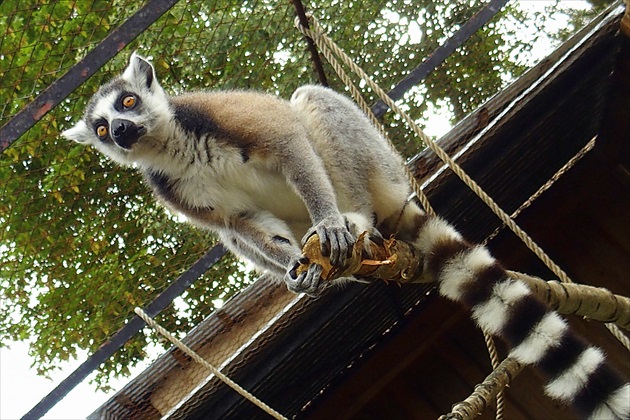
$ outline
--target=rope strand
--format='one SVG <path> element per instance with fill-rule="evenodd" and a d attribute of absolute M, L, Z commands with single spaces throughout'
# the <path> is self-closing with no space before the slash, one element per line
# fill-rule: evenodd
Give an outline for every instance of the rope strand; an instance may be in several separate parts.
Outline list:
<path fill-rule="evenodd" d="M 501 362 L 500 361 L 494 340 L 490 334 L 483 330 L 483 334 L 490 358 L 493 371 L 496 371 L 499 367 Z M 496 397 L 496 420 L 502 420 L 503 418 L 504 405 L 505 401 L 504 396 L 504 390 L 502 389 L 497 392 Z"/>
<path fill-rule="evenodd" d="M 152 328 L 161 335 L 167 339 L 176 347 L 209 370 L 213 374 L 227 385 L 233 389 L 242 396 L 276 419 L 283 420 L 287 420 L 286 418 L 253 395 L 221 372 L 174 336 L 150 317 L 141 308 L 136 307 L 134 312 Z"/>
<path fill-rule="evenodd" d="M 295 23 L 296 28 L 301 31 L 304 35 L 312 39 L 338 75 L 341 80 L 349 89 L 351 95 L 373 124 L 385 139 L 392 150 L 398 155 L 398 150 L 389 137 L 381 122 L 375 117 L 360 91 L 356 86 L 340 64 L 333 53 L 342 58 L 345 64 L 347 65 L 366 82 L 369 76 L 358 66 L 329 38 L 325 34 L 321 29 L 318 22 L 313 17 L 309 15 L 309 21 L 317 31 L 314 31 L 303 26 L 297 17 Z M 404 170 L 410 183 L 414 193 L 427 213 L 436 216 L 435 212 L 423 191 L 407 165 L 403 165 Z M 421 130 L 419 137 L 425 144 L 430 140 Z M 373 90 L 380 96 L 384 95 L 388 97 L 370 78 L 370 82 L 381 92 L 379 94 L 373 87 Z"/>
<path fill-rule="evenodd" d="M 596 142 L 597 136 L 595 136 L 574 156 L 561 168 L 543 185 L 531 196 L 516 210 L 510 215 L 510 218 L 515 219 L 522 211 L 526 209 L 538 198 L 546 191 L 563 175 L 585 156 L 586 154 L 592 150 Z M 483 242 L 484 245 L 495 237 L 506 225 L 501 225 L 494 230 Z"/>

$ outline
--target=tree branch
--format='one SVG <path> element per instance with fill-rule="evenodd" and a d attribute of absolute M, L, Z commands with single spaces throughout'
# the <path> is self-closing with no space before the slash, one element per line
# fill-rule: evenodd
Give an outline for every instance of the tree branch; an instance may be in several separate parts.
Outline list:
<path fill-rule="evenodd" d="M 298 274 L 307 270 L 311 264 L 319 264 L 323 267 L 322 277 L 323 281 L 331 281 L 335 279 L 352 275 L 366 279 L 392 281 L 403 283 L 429 283 L 434 281 L 423 274 L 423 256 L 410 244 L 402 240 L 376 238 L 364 232 L 357 240 L 353 249 L 353 254 L 346 269 L 340 270 L 331 266 L 329 259 L 321 254 L 319 235 L 315 234 L 311 236 L 303 247 L 302 253 L 309 261 L 296 269 Z"/>

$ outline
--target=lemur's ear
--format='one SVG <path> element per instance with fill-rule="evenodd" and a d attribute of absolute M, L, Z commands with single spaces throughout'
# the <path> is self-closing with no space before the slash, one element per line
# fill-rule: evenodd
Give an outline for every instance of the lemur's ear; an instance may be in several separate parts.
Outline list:
<path fill-rule="evenodd" d="M 93 139 L 94 134 L 83 120 L 81 120 L 71 128 L 64 131 L 60 134 L 65 138 L 82 144 L 88 143 Z"/>
<path fill-rule="evenodd" d="M 154 68 L 148 61 L 137 54 L 133 52 L 130 58 L 130 61 L 128 66 L 123 73 L 122 78 L 133 83 L 135 82 L 148 88 L 151 88 L 155 78 Z"/>

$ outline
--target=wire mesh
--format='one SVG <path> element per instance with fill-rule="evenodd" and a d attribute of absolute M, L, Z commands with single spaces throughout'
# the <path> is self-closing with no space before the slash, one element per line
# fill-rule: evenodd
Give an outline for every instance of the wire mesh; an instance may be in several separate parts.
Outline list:
<path fill-rule="evenodd" d="M 131 43 L 120 45 L 121 52 L 0 155 L 0 282 L 4 309 L 9 316 L 0 324 L 1 340 L 30 340 L 32 356 L 41 374 L 54 369 L 58 361 L 75 357 L 81 348 L 93 352 L 123 325 L 137 306 L 144 306 L 217 241 L 213 235 L 195 229 L 155 205 L 149 192 L 132 168 L 119 168 L 89 150 L 61 139 L 58 132 L 75 122 L 95 89 L 123 69 L 131 50 L 151 58 L 161 82 L 170 93 L 209 88 L 252 88 L 288 97 L 297 86 L 317 81 L 304 42 L 293 26 L 294 10 L 289 2 L 269 0 L 232 1 L 219 0 L 203 2 L 180 1 Z M 5 1 L 0 4 L 0 126 L 4 125 L 34 98 L 143 5 L 142 1 Z M 307 10 L 313 13 L 345 51 L 386 90 L 392 87 L 484 5 L 481 1 L 459 2 L 401 1 L 342 2 L 331 0 L 304 2 Z M 515 35 L 532 18 L 513 5 L 506 8 L 403 99 L 413 119 L 424 121 L 430 113 L 445 112 L 454 123 L 500 90 L 532 64 L 525 59 L 532 45 Z M 252 282 L 253 277 L 242 263 L 226 256 L 157 319 L 171 331 L 183 336 L 237 291 Z M 127 373 L 128 367 L 147 357 L 148 337 L 139 334 L 101 368 L 96 382 L 106 388 L 109 377 Z M 423 147 L 395 116 L 386 115 L 384 121 L 404 157 L 411 157 Z M 226 350 L 213 355 L 224 361 L 248 336 L 226 338 Z M 244 314 L 221 319 L 225 330 L 248 319 Z M 327 64 L 323 65 L 333 88 L 345 90 Z M 588 21 L 586 12 L 570 22 L 574 30 Z M 532 21 L 544 29 L 548 18 L 541 14 Z M 365 98 L 372 103 L 377 99 L 368 91 Z M 283 299 L 270 313 L 287 304 Z"/>

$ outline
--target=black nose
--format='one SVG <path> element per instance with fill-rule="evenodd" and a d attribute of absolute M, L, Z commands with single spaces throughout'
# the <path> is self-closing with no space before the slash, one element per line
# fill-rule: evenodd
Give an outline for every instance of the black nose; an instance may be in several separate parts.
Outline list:
<path fill-rule="evenodd" d="M 142 136 L 147 130 L 142 126 L 140 126 L 129 120 L 121 119 L 114 119 L 110 125 L 111 134 L 115 143 L 121 147 L 126 149 L 130 149 L 132 145 L 136 143 L 140 136 Z"/>
<path fill-rule="evenodd" d="M 119 137 L 123 136 L 128 127 L 130 127 L 132 123 L 130 121 L 117 119 L 112 122 L 112 132 L 114 137 Z"/>

